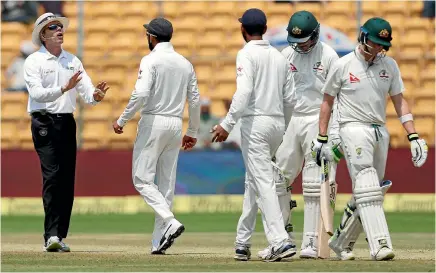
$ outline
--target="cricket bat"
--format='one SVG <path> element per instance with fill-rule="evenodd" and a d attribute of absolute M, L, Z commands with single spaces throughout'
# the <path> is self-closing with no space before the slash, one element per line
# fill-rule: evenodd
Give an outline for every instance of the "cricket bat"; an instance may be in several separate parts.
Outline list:
<path fill-rule="evenodd" d="M 321 167 L 322 171 L 321 178 L 320 210 L 321 211 L 318 232 L 318 257 L 324 259 L 330 257 L 330 249 L 328 245 L 328 239 L 332 236 L 334 231 L 333 226 L 333 221 L 337 189 L 337 185 L 333 180 L 330 184 L 329 177 L 329 164 L 324 157 L 321 160 Z"/>

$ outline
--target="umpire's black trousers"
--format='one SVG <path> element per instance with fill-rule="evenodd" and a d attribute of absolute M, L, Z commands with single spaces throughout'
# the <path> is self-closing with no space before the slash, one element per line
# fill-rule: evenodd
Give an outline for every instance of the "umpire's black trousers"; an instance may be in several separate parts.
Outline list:
<path fill-rule="evenodd" d="M 44 227 L 45 231 L 44 236 L 45 241 L 52 236 L 57 236 L 61 239 L 67 237 L 74 198 L 75 171 L 77 146 L 76 145 L 76 124 L 72 114 L 42 114 L 38 112 L 32 113 L 31 130 L 35 149 L 39 156 L 43 180 L 42 192 L 45 215 Z"/>

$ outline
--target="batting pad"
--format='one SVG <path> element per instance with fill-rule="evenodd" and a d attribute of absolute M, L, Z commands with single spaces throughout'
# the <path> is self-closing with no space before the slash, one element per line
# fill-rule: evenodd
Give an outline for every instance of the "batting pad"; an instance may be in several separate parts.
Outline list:
<path fill-rule="evenodd" d="M 354 191 L 354 195 L 361 221 L 368 240 L 371 255 L 376 256 L 379 250 L 383 247 L 388 247 L 392 249 L 392 244 L 383 208 L 383 196 L 376 171 L 372 166 L 359 172 L 356 177 Z"/>
<path fill-rule="evenodd" d="M 354 198 L 352 198 L 345 208 L 344 211 L 339 228 L 336 230 L 332 240 L 331 239 L 330 246 L 333 248 L 343 250 L 348 248 L 352 252 L 354 245 L 363 229 L 357 212 Z"/>
<path fill-rule="evenodd" d="M 304 229 L 303 234 L 302 249 L 307 248 L 307 246 L 312 245 L 316 249 L 316 234 L 318 230 L 318 226 L 320 218 L 320 204 L 321 182 L 321 168 L 317 166 L 315 162 L 310 162 L 306 164 L 303 170 L 302 184 L 304 201 Z"/>

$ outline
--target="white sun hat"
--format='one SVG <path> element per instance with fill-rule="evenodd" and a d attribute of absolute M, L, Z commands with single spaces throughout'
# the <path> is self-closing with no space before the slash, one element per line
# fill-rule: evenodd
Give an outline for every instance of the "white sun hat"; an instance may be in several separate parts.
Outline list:
<path fill-rule="evenodd" d="M 59 17 L 55 15 L 52 13 L 46 13 L 42 15 L 36 20 L 32 34 L 32 41 L 35 45 L 40 46 L 42 44 L 39 36 L 41 31 L 45 26 L 54 21 L 58 21 L 63 24 L 63 28 L 65 32 L 69 24 L 69 20 L 65 17 Z"/>

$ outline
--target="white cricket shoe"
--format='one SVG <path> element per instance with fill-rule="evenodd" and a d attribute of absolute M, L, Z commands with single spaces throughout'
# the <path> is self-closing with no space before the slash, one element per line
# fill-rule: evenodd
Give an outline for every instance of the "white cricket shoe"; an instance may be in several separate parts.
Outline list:
<path fill-rule="evenodd" d="M 311 247 L 307 247 L 307 248 L 301 250 L 300 253 L 300 258 L 305 259 L 317 259 L 318 257 L 318 255 L 317 250 Z"/>
<path fill-rule="evenodd" d="M 393 250 L 388 247 L 382 247 L 376 255 L 372 257 L 374 259 L 372 260 L 383 261 L 394 259 L 395 255 L 393 251 Z"/>
<path fill-rule="evenodd" d="M 245 246 L 240 246 L 235 248 L 235 254 L 234 259 L 238 261 L 247 261 L 251 259 L 251 252 L 249 247 Z"/>
<path fill-rule="evenodd" d="M 58 252 L 62 247 L 62 246 L 58 237 L 56 236 L 51 236 L 47 241 L 43 247 L 43 250 L 46 252 Z"/>
<path fill-rule="evenodd" d="M 157 250 L 163 252 L 164 252 L 170 247 L 173 245 L 175 239 L 181 235 L 184 232 L 185 228 L 180 222 L 173 218 L 173 219 L 169 221 L 164 230 L 162 238 L 161 238 L 159 246 Z"/>
<path fill-rule="evenodd" d="M 70 247 L 61 240 L 59 241 L 61 242 L 59 242 L 61 246 L 61 249 L 60 247 L 59 252 L 71 252 L 71 251 Z"/>
<path fill-rule="evenodd" d="M 334 251 L 338 258 L 339 259 L 344 261 L 347 260 L 355 260 L 355 257 L 351 249 L 350 248 L 342 249 L 335 244 L 335 240 L 332 239 L 335 237 L 331 237 L 333 238 L 329 239 L 329 247 Z"/>

